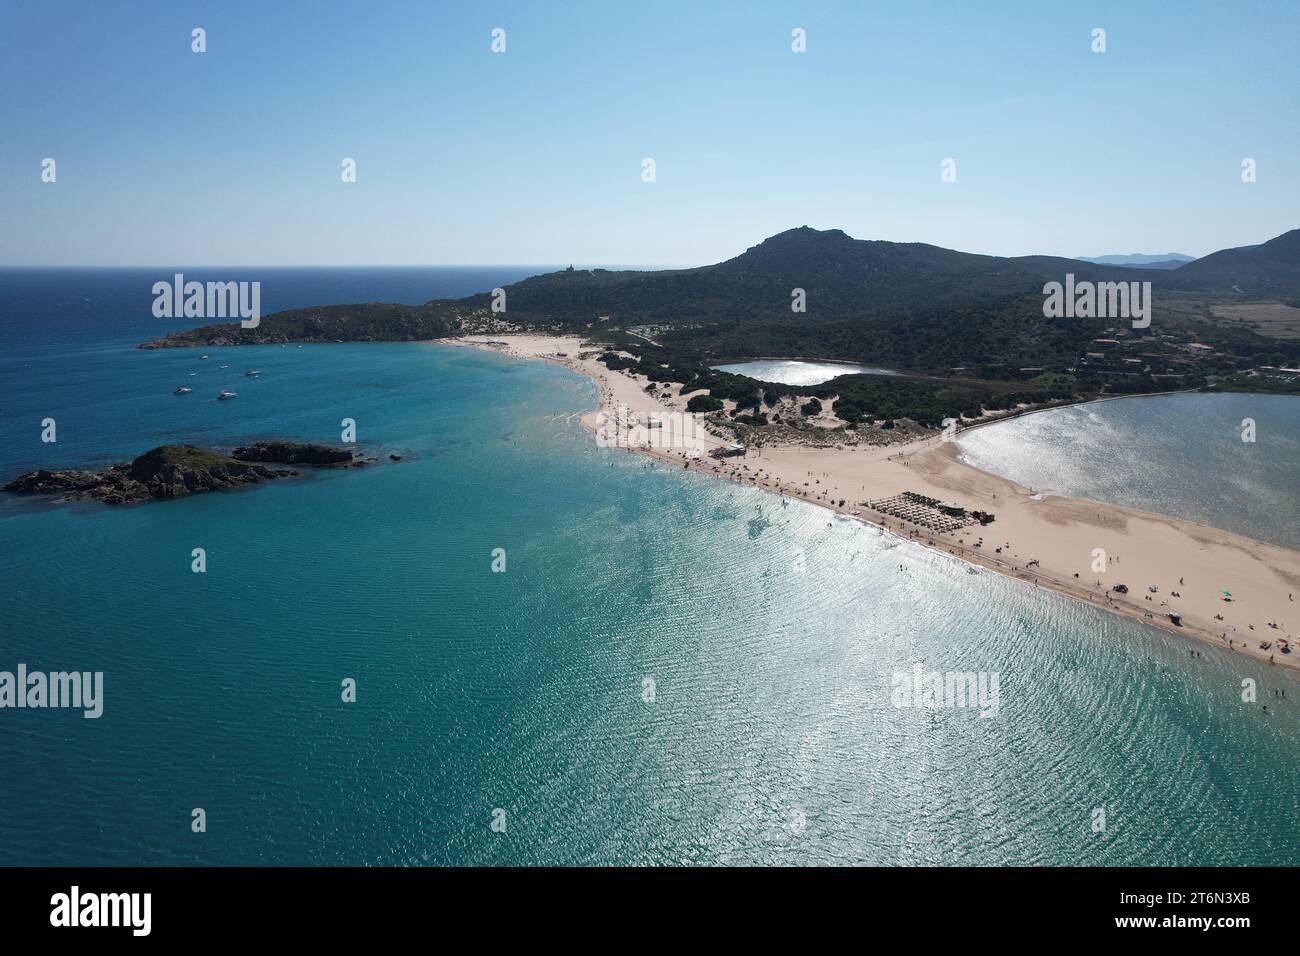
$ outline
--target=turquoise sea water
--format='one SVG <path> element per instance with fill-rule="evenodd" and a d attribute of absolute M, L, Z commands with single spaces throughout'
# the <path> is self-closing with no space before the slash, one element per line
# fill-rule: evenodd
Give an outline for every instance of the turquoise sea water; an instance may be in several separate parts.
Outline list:
<path fill-rule="evenodd" d="M 0 711 L 0 864 L 541 864 L 639 863 L 1134 864 L 1299 863 L 1300 750 L 1294 677 L 964 565 L 806 506 L 597 447 L 571 416 L 595 403 L 592 384 L 564 369 L 439 345 L 346 345 L 228 350 L 139 352 L 128 346 L 158 326 L 104 296 L 117 279 L 69 275 L 59 283 L 86 313 L 73 331 L 42 312 L 41 297 L 0 314 L 5 329 L 0 436 L 6 475 L 41 462 L 109 461 L 179 438 L 223 446 L 264 434 L 337 442 L 340 418 L 355 417 L 362 446 L 411 459 L 223 494 L 117 509 L 7 499 L 0 507 L 0 668 L 104 670 L 104 717 L 86 721 L 76 711 Z M 892 707 L 891 677 L 920 663 L 928 670 L 998 673 L 999 713 Z M 212 401 L 225 364 L 264 370 L 233 402 Z M 364 299 L 398 298 L 412 277 L 375 272 Z M 296 305 L 333 293 L 326 276 L 303 272 Z M 39 445 L 39 420 L 59 421 L 59 445 Z M 1262 706 L 1241 703 L 1242 679 L 1258 680 Z M 204 386 L 185 398 L 169 394 L 193 370 Z M 459 286 L 477 279 L 424 275 L 417 284 Z M 208 550 L 207 574 L 189 571 L 193 547 Z M 358 681 L 357 703 L 339 700 L 344 677 Z M 206 809 L 208 832 L 190 832 L 194 807 Z M 493 548 L 506 550 L 507 572 L 491 572 Z M 490 828 L 496 808 L 507 812 L 504 834 Z"/>

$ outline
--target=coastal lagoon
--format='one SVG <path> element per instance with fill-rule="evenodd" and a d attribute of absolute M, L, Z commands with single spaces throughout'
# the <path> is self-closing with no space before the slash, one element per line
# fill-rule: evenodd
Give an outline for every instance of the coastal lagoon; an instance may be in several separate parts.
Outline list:
<path fill-rule="evenodd" d="M 886 369 L 846 363 L 796 360 L 782 360 L 773 359 L 713 366 L 717 370 L 745 376 L 761 381 L 798 386 L 817 385 L 843 375 L 853 374 L 892 375 L 898 374 Z"/>
<path fill-rule="evenodd" d="M 1092 499 L 1199 522 L 1293 549 L 1300 546 L 1300 397 L 1283 395 L 1186 393 L 1105 401 L 1038 412 L 961 433 L 958 443 L 962 459 L 975 467 L 1003 476 L 1040 492 Z M 1245 424 L 1253 423 L 1253 441 L 1244 441 Z"/>
<path fill-rule="evenodd" d="M 1300 864 L 1294 817 L 1300 808 L 1300 715 L 1294 676 L 966 565 L 819 509 L 596 445 L 574 417 L 597 401 L 593 384 L 563 368 L 437 344 L 320 345 L 147 352 L 131 346 L 175 327 L 149 317 L 149 275 L 126 270 L 9 275 L 0 294 L 0 444 L 6 477 L 37 465 L 104 464 L 173 440 L 223 447 L 268 435 L 337 443 L 341 418 L 354 417 L 362 448 L 407 459 L 226 493 L 119 508 L 0 500 L 0 668 L 104 671 L 104 714 L 0 709 L 0 864 L 1145 864 Z M 414 270 L 284 270 L 278 298 L 262 273 L 266 310 L 333 301 L 410 301 L 489 288 L 515 276 Z M 923 669 L 999 675 L 998 711 L 895 707 L 894 678 Z M 1242 678 L 1254 678 L 1269 709 L 1241 703 Z M 58 444 L 39 443 L 42 418 L 58 420 Z M 190 572 L 192 548 L 207 549 L 207 573 Z M 191 810 L 206 810 L 207 833 L 191 833 Z M 340 682 L 356 679 L 357 702 L 341 702 Z M 495 548 L 506 551 L 506 573 L 491 572 Z M 506 832 L 490 829 L 495 809 L 506 811 Z M 238 390 L 238 400 L 215 402 L 220 387 Z"/>

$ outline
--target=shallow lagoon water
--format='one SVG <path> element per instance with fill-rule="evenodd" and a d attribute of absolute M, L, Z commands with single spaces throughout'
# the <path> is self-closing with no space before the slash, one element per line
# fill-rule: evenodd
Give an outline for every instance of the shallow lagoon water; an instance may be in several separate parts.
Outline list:
<path fill-rule="evenodd" d="M 846 363 L 822 362 L 799 360 L 778 360 L 774 359 L 716 366 L 716 370 L 742 375 L 762 381 L 799 386 L 817 385 L 842 375 L 851 374 L 890 375 L 898 374 L 885 369 Z"/>
<path fill-rule="evenodd" d="M 960 455 L 969 463 L 1043 492 L 1093 499 L 1200 522 L 1294 549 L 1300 544 L 1300 397 L 1282 395 L 1189 393 L 1113 400 L 1044 411 L 962 433 L 959 439 Z M 1253 432 L 1242 423 L 1253 422 Z"/>

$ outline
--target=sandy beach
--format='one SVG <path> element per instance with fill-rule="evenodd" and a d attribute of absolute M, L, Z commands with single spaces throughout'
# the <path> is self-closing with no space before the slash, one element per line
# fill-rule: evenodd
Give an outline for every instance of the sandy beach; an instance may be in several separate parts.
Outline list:
<path fill-rule="evenodd" d="M 1192 638 L 1299 671 L 1300 655 L 1295 635 L 1300 632 L 1300 553 L 1192 522 L 1093 501 L 1033 493 L 1030 489 L 960 462 L 956 444 L 937 436 L 908 444 L 839 447 L 765 446 L 738 457 L 715 459 L 708 454 L 728 442 L 699 428 L 680 426 L 688 396 L 648 395 L 644 378 L 613 372 L 595 360 L 599 350 L 574 336 L 507 333 L 462 338 L 453 343 L 562 364 L 595 380 L 600 390 L 599 406 L 581 417 L 602 442 L 783 495 L 806 500 L 975 564 Z M 906 493 L 995 515 L 995 521 L 939 531 L 944 521 L 919 523 L 935 513 L 927 506 L 910 512 L 917 521 L 887 514 L 866 505 Z M 1127 594 L 1113 592 L 1115 584 L 1127 585 Z M 1202 653 L 1189 642 L 1189 655 Z"/>

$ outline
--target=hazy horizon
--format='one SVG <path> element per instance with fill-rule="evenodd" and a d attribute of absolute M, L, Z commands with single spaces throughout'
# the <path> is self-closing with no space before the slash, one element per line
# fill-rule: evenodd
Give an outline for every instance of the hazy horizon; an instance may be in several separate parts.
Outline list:
<path fill-rule="evenodd" d="M 48 268 L 53 269 L 113 269 L 192 268 L 201 269 L 224 268 L 235 269 L 276 268 L 408 268 L 412 269 L 431 268 L 490 268 L 560 270 L 567 268 L 651 271 L 699 268 L 717 264 L 739 255 L 772 236 L 765 236 L 731 255 L 707 262 L 557 262 L 332 262 L 224 262 L 202 263 L 150 262 L 109 264 L 80 262 L 64 263 L 0 263 L 0 269 Z M 1109 257 L 1131 257 L 1146 256 L 1157 259 L 1188 255 L 1175 250 L 1166 252 L 1149 252 L 1139 251 L 1066 255 L 1051 253 L 1027 253 L 1023 255 L 1055 255 L 1061 258 L 1084 261 Z M 986 255 L 998 255 L 975 249 L 948 249 L 957 252 Z M 1258 245 L 1277 237 L 1269 236 L 1243 245 Z M 1187 260 L 1192 261 L 1221 249 L 1213 249 Z M 851 239 L 880 240 L 850 234 Z M 925 245 L 937 245 L 919 240 L 910 240 Z M 903 240 L 882 240 L 898 242 Z"/>

